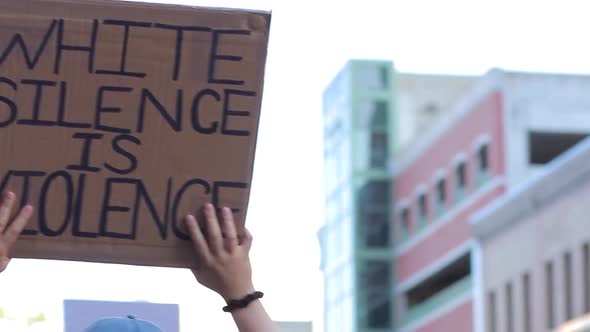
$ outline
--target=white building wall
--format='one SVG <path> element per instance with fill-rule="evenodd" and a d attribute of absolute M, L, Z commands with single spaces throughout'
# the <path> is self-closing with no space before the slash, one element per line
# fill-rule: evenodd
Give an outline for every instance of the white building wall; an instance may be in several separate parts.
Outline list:
<path fill-rule="evenodd" d="M 505 99 L 506 151 L 507 181 L 509 187 L 530 176 L 539 172 L 539 166 L 529 165 L 529 152 L 528 132 L 532 130 L 551 132 L 590 133 L 590 77 L 567 75 L 533 74 L 504 72 L 502 79 L 503 95 Z"/>
<path fill-rule="evenodd" d="M 413 140 L 422 133 L 426 132 L 431 126 L 439 122 L 444 117 L 449 115 L 455 108 L 457 101 L 464 95 L 469 92 L 478 77 L 467 76 L 434 75 L 399 73 L 395 73 L 396 107 L 396 143 L 398 148 L 411 145 Z"/>

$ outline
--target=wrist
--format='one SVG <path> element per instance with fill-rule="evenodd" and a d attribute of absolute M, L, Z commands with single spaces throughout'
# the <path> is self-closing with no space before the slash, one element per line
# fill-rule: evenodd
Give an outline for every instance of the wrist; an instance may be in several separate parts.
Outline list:
<path fill-rule="evenodd" d="M 235 299 L 228 301 L 226 306 L 222 308 L 224 312 L 231 312 L 232 314 L 248 307 L 254 302 L 258 302 L 264 295 L 261 291 L 255 291 L 239 299 Z"/>
<path fill-rule="evenodd" d="M 237 300 L 255 292 L 255 287 L 251 284 L 247 284 L 242 286 L 230 289 L 229 289 L 221 294 L 220 294 L 225 301 L 226 303 L 233 300 Z"/>

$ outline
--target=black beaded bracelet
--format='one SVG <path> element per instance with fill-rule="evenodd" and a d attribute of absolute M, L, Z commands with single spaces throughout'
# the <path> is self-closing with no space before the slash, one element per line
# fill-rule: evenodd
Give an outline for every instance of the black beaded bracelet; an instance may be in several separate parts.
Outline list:
<path fill-rule="evenodd" d="M 230 312 L 236 309 L 244 308 L 248 306 L 254 300 L 262 298 L 265 295 L 261 292 L 257 291 L 255 292 L 247 295 L 241 299 L 234 300 L 230 300 L 227 302 L 227 306 L 223 307 L 223 311 L 226 312 Z"/>

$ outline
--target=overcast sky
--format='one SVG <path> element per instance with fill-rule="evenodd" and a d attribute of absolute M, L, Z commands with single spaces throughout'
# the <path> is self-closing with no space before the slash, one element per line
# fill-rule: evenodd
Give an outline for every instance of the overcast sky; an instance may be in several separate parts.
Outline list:
<path fill-rule="evenodd" d="M 321 325 L 322 289 L 319 268 L 319 247 L 316 234 L 323 218 L 321 130 L 321 92 L 342 65 L 350 58 L 392 59 L 397 69 L 405 72 L 482 74 L 492 67 L 521 70 L 590 73 L 590 22 L 587 18 L 588 8 L 585 1 L 519 1 L 515 0 L 489 1 L 374 1 L 299 0 L 295 1 L 179 1 L 168 2 L 262 9 L 272 9 L 273 13 L 267 73 L 250 205 L 247 223 L 255 238 L 252 257 L 257 288 L 266 293 L 265 304 L 275 320 L 314 320 Z M 219 310 L 224 303 L 217 296 L 197 286 L 189 271 L 61 262 L 15 261 L 6 273 L 0 277 L 0 307 L 17 316 L 44 311 L 48 317 L 51 331 L 60 329 L 62 320 L 61 301 L 65 298 L 108 300 L 142 300 L 180 304 L 182 331 L 233 331 L 230 317 Z"/>

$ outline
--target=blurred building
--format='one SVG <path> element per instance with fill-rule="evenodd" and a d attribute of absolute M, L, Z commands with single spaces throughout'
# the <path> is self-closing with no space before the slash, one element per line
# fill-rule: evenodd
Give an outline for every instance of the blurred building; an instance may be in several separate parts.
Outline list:
<path fill-rule="evenodd" d="M 395 111 L 396 125 L 395 130 L 396 144 L 397 148 L 413 144 L 411 142 L 419 136 L 427 132 L 443 118 L 452 112 L 458 99 L 468 93 L 478 77 L 468 76 L 442 75 L 416 74 L 396 72 L 394 76 L 395 88 Z"/>
<path fill-rule="evenodd" d="M 474 273 L 477 332 L 521 331 L 526 332 L 557 331 L 588 331 L 590 327 L 589 316 L 590 308 L 590 139 L 578 145 L 548 165 L 540 174 L 516 187 L 509 193 L 474 215 L 472 222 L 477 243 L 473 252 L 474 260 Z"/>
<path fill-rule="evenodd" d="M 312 326 L 312 322 L 292 322 L 280 321 L 275 323 L 278 325 L 279 332 L 311 332 L 313 331 Z"/>
<path fill-rule="evenodd" d="M 323 111 L 324 125 L 325 222 L 319 233 L 322 255 L 321 266 L 324 276 L 324 332 L 340 332 L 390 330 L 393 326 L 392 294 L 393 290 L 393 256 L 390 223 L 390 175 L 388 171 L 388 162 L 394 151 L 393 83 L 392 64 L 386 61 L 351 61 L 341 71 L 325 91 Z"/>
<path fill-rule="evenodd" d="M 391 175 L 389 162 L 397 149 L 406 141 L 421 134 L 437 120 L 451 112 L 453 101 L 466 92 L 473 78 L 458 76 L 440 76 L 393 73 L 392 63 L 388 61 L 355 61 L 348 62 L 324 93 L 324 141 L 326 212 L 325 222 L 319 233 L 322 255 L 321 267 L 324 273 L 325 305 L 325 332 L 370 331 L 390 331 L 394 326 L 394 297 L 393 247 L 391 221 Z"/>
<path fill-rule="evenodd" d="M 112 317 L 125 317 L 132 315 L 139 319 L 150 321 L 160 327 L 163 331 L 170 332 L 177 332 L 180 330 L 179 325 L 179 306 L 176 304 L 164 304 L 144 302 L 120 302 L 75 300 L 64 300 L 64 332 L 78 332 L 83 331 L 93 323 L 100 319 Z"/>
<path fill-rule="evenodd" d="M 469 92 L 458 100 L 450 113 L 425 133 L 409 144 L 392 158 L 393 170 L 394 233 L 395 289 L 396 325 L 399 331 L 473 331 L 475 324 L 473 317 L 473 241 L 469 221 L 472 214 L 488 205 L 510 188 L 542 170 L 543 166 L 587 136 L 590 128 L 590 77 L 567 75 L 521 73 L 492 70 L 478 80 Z"/>

